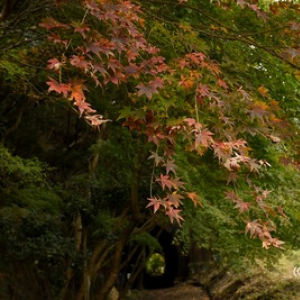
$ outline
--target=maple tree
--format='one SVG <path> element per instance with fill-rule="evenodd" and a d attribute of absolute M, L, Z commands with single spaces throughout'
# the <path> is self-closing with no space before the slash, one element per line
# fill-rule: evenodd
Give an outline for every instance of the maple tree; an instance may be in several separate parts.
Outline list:
<path fill-rule="evenodd" d="M 277 106 L 270 107 L 267 102 L 259 99 L 258 94 L 264 99 L 273 101 L 265 87 L 260 86 L 255 94 L 248 92 L 231 81 L 231 87 L 222 77 L 222 72 L 217 62 L 211 59 L 208 55 L 198 51 L 182 54 L 182 58 L 176 58 L 169 61 L 167 65 L 157 49 L 148 44 L 138 26 L 142 26 L 144 22 L 138 15 L 141 11 L 138 7 L 128 1 L 112 4 L 108 1 L 103 1 L 99 6 L 96 2 L 90 1 L 85 3 L 85 13 L 80 25 L 67 26 L 51 19 L 41 24 L 49 30 L 60 30 L 60 34 L 55 36 L 54 43 L 60 43 L 68 50 L 70 43 L 62 36 L 69 29 L 83 39 L 75 49 L 76 54 L 68 57 L 64 54 L 61 62 L 50 59 L 49 68 L 57 72 L 61 81 L 61 75 L 74 67 L 84 74 L 83 78 L 73 82 L 57 82 L 50 77 L 49 90 L 61 93 L 77 106 L 81 114 L 96 127 L 107 121 L 86 103 L 86 97 L 84 92 L 87 88 L 83 84 L 87 77 L 93 79 L 96 85 L 102 88 L 111 83 L 118 86 L 123 82 L 134 83 L 136 92 L 129 92 L 128 97 L 132 104 L 147 105 L 140 117 L 132 113 L 132 108 L 126 113 L 122 112 L 123 125 L 148 136 L 148 141 L 154 143 L 161 154 L 158 163 L 156 158 L 155 167 L 166 167 L 165 173 L 157 174 L 156 182 L 160 184 L 164 194 L 163 198 L 150 196 L 148 206 L 154 206 L 154 211 L 163 208 L 172 223 L 175 218 L 179 223 L 182 219 L 179 208 L 185 195 L 184 184 L 177 176 L 174 166 L 171 173 L 167 161 L 175 160 L 175 149 L 177 145 L 186 147 L 190 151 L 195 151 L 202 157 L 210 148 L 218 161 L 230 172 L 228 181 L 237 184 L 238 173 L 258 173 L 262 167 L 269 165 L 267 161 L 251 158 L 246 139 L 247 134 L 254 135 L 258 134 L 268 138 L 273 137 L 274 130 L 281 127 L 281 120 L 277 117 L 279 110 Z M 264 219 L 253 222 L 247 222 L 246 233 L 250 230 L 251 237 L 258 236 L 266 248 L 270 245 L 280 246 L 281 242 L 271 236 L 271 227 L 266 227 L 265 231 L 257 230 L 264 226 Z M 104 37 L 102 33 L 84 23 L 87 13 L 99 20 L 109 28 Z M 240 213 L 246 213 L 253 207 L 246 201 L 232 199 Z M 172 118 L 169 106 L 184 107 L 171 126 L 167 118 Z M 266 197 L 261 197 L 257 204 L 267 214 L 265 209 L 273 209 L 264 202 Z M 257 7 L 249 5 L 261 18 L 267 19 L 266 14 Z M 178 84 L 179 96 L 175 96 L 171 89 Z M 101 65 L 99 75 L 94 67 L 97 63 Z M 275 53 L 286 62 L 290 62 L 284 55 Z M 169 103 L 170 93 L 176 102 Z M 198 12 L 198 7 L 185 6 Z M 187 101 L 185 94 L 194 95 Z M 214 32 L 219 31 L 217 27 L 211 26 Z M 243 8 L 247 3 L 238 3 Z M 193 23 L 189 30 L 193 31 Z M 83 34 L 82 25 L 85 29 Z M 184 6 L 184 2 L 179 3 Z M 250 43 L 245 39 L 245 43 Z"/>
<path fill-rule="evenodd" d="M 169 61 L 167 65 L 163 56 L 159 55 L 159 50 L 147 43 L 140 28 L 145 22 L 139 15 L 141 9 L 128 1 L 111 3 L 103 0 L 100 4 L 88 0 L 85 4 L 85 13 L 80 23 L 69 26 L 52 19 L 44 20 L 41 26 L 52 32 L 49 37 L 56 35 L 54 43 L 63 45 L 65 49 L 60 62 L 57 58 L 50 58 L 48 68 L 58 73 L 59 82 L 50 77 L 49 90 L 62 94 L 77 106 L 80 115 L 97 127 L 106 122 L 86 101 L 84 80 L 93 79 L 96 85 L 102 88 L 111 83 L 118 86 L 123 82 L 143 81 L 135 86 L 136 92 L 130 92 L 128 96 L 132 103 L 145 104 L 144 114 L 140 117 L 132 114 L 132 109 L 121 113 L 121 117 L 126 119 L 123 125 L 148 136 L 148 141 L 153 142 L 162 153 L 158 163 L 155 157 L 155 166 L 159 167 L 160 161 L 166 168 L 166 176 L 162 172 L 156 180 L 161 186 L 162 190 L 172 191 L 163 198 L 150 197 L 148 206 L 154 206 L 155 211 L 161 207 L 165 209 L 171 221 L 175 219 L 179 222 L 182 218 L 179 214 L 179 207 L 184 197 L 184 184 L 176 175 L 174 165 L 175 146 L 185 140 L 184 144 L 190 151 L 194 151 L 203 156 L 208 149 L 212 149 L 214 154 L 229 172 L 228 182 L 237 183 L 238 172 L 247 170 L 251 173 L 256 173 L 269 162 L 250 158 L 245 134 L 258 134 L 272 138 L 274 129 L 279 128 L 282 122 L 277 116 L 279 111 L 276 105 L 272 107 L 265 101 L 257 99 L 257 95 L 251 95 L 241 87 L 234 87 L 234 82 L 231 86 L 222 79 L 222 72 L 216 61 L 210 59 L 206 53 L 194 51 Z M 175 106 L 174 100 L 168 105 L 171 89 L 178 83 L 180 97 L 176 97 L 176 107 L 184 106 L 182 112 L 172 126 L 168 124 L 166 117 L 171 118 L 169 106 Z M 86 21 L 89 14 L 108 28 L 106 35 L 89 26 Z M 81 73 L 83 78 L 66 83 L 62 81 L 62 74 L 72 71 L 73 66 Z M 243 2 L 238 4 L 243 8 L 246 4 L 265 20 L 267 15 L 257 7 Z M 268 97 L 268 91 L 263 85 L 256 89 L 262 98 L 277 103 Z M 240 200 L 235 207 L 242 213 L 250 210 L 250 205 Z M 69 43 L 63 35 L 70 35 L 69 31 L 80 38 L 76 47 L 72 38 Z M 179 5 L 199 12 L 199 8 L 179 2 Z M 72 43 L 75 53 L 67 57 L 65 53 Z M 185 93 L 195 94 L 190 101 L 185 101 Z M 271 235 L 259 236 L 264 241 L 268 238 L 272 241 Z M 286 62 L 291 62 L 281 54 L 276 54 Z M 173 160 L 172 175 L 168 162 Z M 192 33 L 194 24 L 188 30 Z M 214 32 L 220 29 L 213 27 Z M 188 119 L 184 116 L 188 112 Z M 249 43 L 248 39 L 242 42 Z M 156 111 L 161 111 L 160 116 Z M 206 117 L 209 112 L 210 118 Z"/>
<path fill-rule="evenodd" d="M 34 29 L 30 25 L 28 35 L 36 41 L 29 43 L 29 50 L 10 51 L 5 38 L 0 66 L 9 75 L 4 84 L 8 90 L 16 88 L 10 81 L 15 82 L 16 78 L 21 82 L 19 93 L 28 94 L 35 104 L 18 110 L 17 123 L 4 123 L 3 143 L 17 149 L 33 144 L 22 155 L 35 155 L 57 168 L 53 181 L 63 181 L 68 197 L 63 196 L 74 243 L 73 254 L 66 260 L 63 272 L 65 281 L 60 286 L 60 298 L 90 299 L 92 290 L 101 285 L 97 298 L 103 300 L 117 280 L 118 271 L 126 269 L 121 252 L 141 232 L 150 232 L 158 224 L 165 226 L 170 221 L 178 236 L 187 246 L 193 237 L 204 246 L 225 254 L 230 242 L 235 250 L 250 251 L 250 241 L 245 242 L 243 232 L 268 249 L 282 247 L 284 235 L 277 231 L 277 224 L 289 224 L 289 216 L 298 219 L 289 202 L 282 199 L 294 189 L 292 184 L 284 191 L 279 189 L 289 180 L 287 173 L 297 174 L 298 113 L 297 109 L 299 54 L 297 47 L 299 43 L 298 4 L 276 3 L 263 10 L 257 4 L 244 1 L 223 1 L 216 3 L 197 1 L 169 1 L 151 0 L 135 1 L 55 1 L 54 6 L 44 12 L 44 17 Z M 133 247 L 132 256 L 140 250 L 146 256 L 148 243 Z M 26 142 L 22 138 L 20 124 L 30 124 Z M 36 76 L 29 69 L 41 63 L 44 67 Z M 16 129 L 18 142 L 9 137 Z M 34 141 L 35 131 L 39 127 L 38 141 Z M 72 264 L 80 259 L 78 271 Z M 4 106 L 14 108 L 7 99 Z M 140 267 L 144 264 L 146 258 L 140 258 Z M 133 274 L 142 274 L 139 266 Z M 104 274 L 105 280 L 100 278 L 99 273 Z M 56 121 L 48 120 L 51 115 Z M 37 124 L 29 123 L 32 118 Z M 45 39 L 39 40 L 39 33 Z"/>

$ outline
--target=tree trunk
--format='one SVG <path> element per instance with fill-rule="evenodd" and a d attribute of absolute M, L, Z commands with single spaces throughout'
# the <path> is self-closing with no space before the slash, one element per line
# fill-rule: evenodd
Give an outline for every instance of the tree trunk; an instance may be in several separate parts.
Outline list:
<path fill-rule="evenodd" d="M 83 267 L 82 282 L 79 290 L 76 297 L 76 300 L 90 300 L 91 281 L 92 279 L 90 273 L 89 262 L 88 264 L 87 258 L 84 258 Z M 83 231 L 82 219 L 81 222 L 81 230 L 80 243 L 79 240 L 79 235 L 76 241 L 76 251 L 80 251 L 80 246 L 82 246 L 81 250 L 85 255 L 87 252 L 88 234 L 87 230 Z M 89 160 L 88 172 L 90 180 L 92 180 L 94 175 L 96 172 L 98 166 L 100 155 L 98 152 L 95 152 Z M 91 199 L 91 188 L 90 183 L 86 189 L 86 199 Z M 96 145 L 102 140 L 101 133 L 98 133 L 96 139 Z"/>
<path fill-rule="evenodd" d="M 124 289 L 121 291 L 119 300 L 121 300 L 125 297 L 135 281 L 136 281 L 138 276 L 141 274 L 145 267 L 147 259 L 146 254 L 146 250 L 144 246 L 137 260 L 133 270 Z M 147 256 L 151 256 L 151 254 Z"/>
<path fill-rule="evenodd" d="M 83 272 L 83 284 L 84 288 L 83 299 L 86 300 L 90 300 L 90 285 L 91 287 L 90 281 L 90 277 L 88 269 L 88 263 L 86 258 L 84 259 Z M 83 242 L 83 252 L 86 253 L 87 253 L 87 234 L 85 231 Z"/>
<path fill-rule="evenodd" d="M 110 273 L 106 281 L 96 297 L 96 300 L 105 300 L 110 291 L 116 283 L 121 266 L 121 262 L 123 251 L 127 241 L 133 230 L 135 226 L 135 222 L 130 222 L 120 238 L 117 243 L 115 248 L 115 252 L 113 258 L 110 270 Z"/>

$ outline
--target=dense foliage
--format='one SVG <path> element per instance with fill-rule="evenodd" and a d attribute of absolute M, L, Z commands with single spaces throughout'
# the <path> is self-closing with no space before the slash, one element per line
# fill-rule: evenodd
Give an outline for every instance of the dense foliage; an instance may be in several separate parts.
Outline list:
<path fill-rule="evenodd" d="M 143 273 L 148 258 L 155 252 L 163 252 L 155 228 L 170 231 L 180 251 L 187 254 L 195 243 L 220 255 L 224 263 L 236 262 L 243 257 L 254 258 L 258 256 L 276 257 L 285 242 L 286 249 L 297 246 L 299 218 L 298 160 L 299 124 L 298 108 L 299 86 L 299 5 L 291 3 L 257 3 L 241 1 L 166 1 L 154 0 L 128 1 L 99 0 L 77 1 L 27 0 L 23 4 L 19 1 L 4 7 L 1 19 L 0 74 L 1 87 L 0 126 L 1 141 L 0 152 L 0 206 L 1 246 L 0 297 L 12 299 L 104 299 L 119 279 L 119 274 L 131 268 L 132 277 L 121 285 L 125 292 Z"/>

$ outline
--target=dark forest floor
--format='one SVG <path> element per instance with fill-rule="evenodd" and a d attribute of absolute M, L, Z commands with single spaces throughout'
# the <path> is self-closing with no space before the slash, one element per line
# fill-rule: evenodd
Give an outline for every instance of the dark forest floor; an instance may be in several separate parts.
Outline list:
<path fill-rule="evenodd" d="M 243 271 L 222 271 L 210 272 L 211 278 L 207 277 L 202 277 L 198 280 L 194 280 L 176 284 L 174 287 L 162 289 L 148 290 L 132 290 L 127 300 L 208 300 L 212 299 L 217 300 L 260 300 L 264 299 L 271 300 L 300 300 L 300 276 L 299 271 L 300 251 L 295 251 L 291 254 L 285 255 L 270 269 L 265 267 L 264 264 L 257 264 L 251 268 L 247 268 Z M 212 295 L 211 299 L 208 294 Z"/>
<path fill-rule="evenodd" d="M 203 289 L 189 284 L 180 284 L 174 287 L 164 289 L 152 290 L 144 290 L 136 292 L 132 295 L 131 299 L 138 300 L 209 300 L 209 298 Z"/>

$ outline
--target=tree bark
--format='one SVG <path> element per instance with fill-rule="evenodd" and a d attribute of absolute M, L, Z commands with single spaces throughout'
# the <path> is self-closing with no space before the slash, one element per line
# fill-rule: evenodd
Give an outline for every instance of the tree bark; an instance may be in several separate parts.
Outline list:
<path fill-rule="evenodd" d="M 135 281 L 139 275 L 144 269 L 147 261 L 146 250 L 144 246 L 136 262 L 133 270 L 131 273 L 127 283 L 123 290 L 121 291 L 119 300 L 121 300 L 125 297 Z M 152 252 L 149 256 L 147 257 L 151 256 Z"/>
<path fill-rule="evenodd" d="M 127 241 L 133 230 L 135 226 L 135 222 L 130 222 L 127 226 L 122 235 L 118 241 L 115 248 L 115 252 L 113 258 L 110 270 L 110 273 L 106 281 L 96 297 L 96 300 L 105 300 L 110 291 L 115 284 L 117 280 L 120 268 L 121 268 L 121 263 L 123 251 Z"/>

